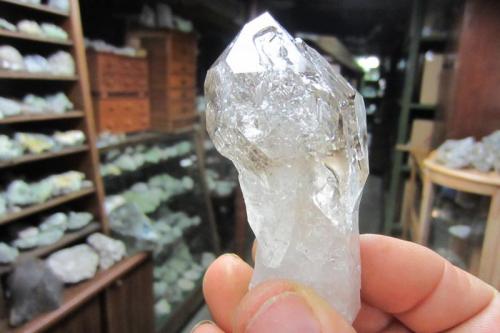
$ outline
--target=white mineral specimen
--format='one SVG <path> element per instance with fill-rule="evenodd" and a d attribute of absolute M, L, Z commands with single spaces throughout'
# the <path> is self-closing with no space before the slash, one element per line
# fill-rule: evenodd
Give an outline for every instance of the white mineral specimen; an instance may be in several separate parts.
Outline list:
<path fill-rule="evenodd" d="M 62 281 L 65 283 L 76 283 L 91 278 L 95 275 L 99 261 L 99 257 L 89 245 L 81 244 L 73 247 L 60 250 L 50 255 L 46 262 L 51 271 Z"/>
<path fill-rule="evenodd" d="M 87 243 L 93 247 L 95 251 L 99 254 L 100 258 L 100 268 L 104 270 L 109 268 L 124 257 L 126 253 L 125 245 L 122 241 L 113 239 L 100 233 L 94 233 L 87 238 Z"/>
<path fill-rule="evenodd" d="M 285 278 L 299 282 L 313 288 L 349 321 L 353 321 L 360 307 L 360 270 L 358 224 L 358 212 L 359 202 L 368 171 L 366 118 L 363 98 L 318 53 L 299 39 L 294 39 L 266 12 L 244 26 L 241 32 L 210 69 L 205 82 L 205 94 L 207 98 L 207 129 L 217 149 L 235 164 L 246 203 L 248 220 L 259 242 L 252 286 L 269 279 Z"/>

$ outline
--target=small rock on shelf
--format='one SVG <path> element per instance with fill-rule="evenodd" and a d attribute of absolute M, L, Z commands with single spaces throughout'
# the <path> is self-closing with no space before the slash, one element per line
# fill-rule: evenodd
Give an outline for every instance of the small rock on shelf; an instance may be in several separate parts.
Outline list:
<path fill-rule="evenodd" d="M 87 238 L 87 243 L 99 254 L 100 258 L 99 265 L 102 270 L 109 268 L 124 257 L 126 253 L 126 249 L 124 244 L 122 241 L 113 239 L 101 233 L 94 233 Z"/>
<path fill-rule="evenodd" d="M 65 283 L 76 283 L 93 277 L 96 273 L 99 262 L 99 256 L 89 245 L 81 244 L 58 251 L 50 255 L 46 261 L 48 266 L 51 270 L 59 279 Z"/>

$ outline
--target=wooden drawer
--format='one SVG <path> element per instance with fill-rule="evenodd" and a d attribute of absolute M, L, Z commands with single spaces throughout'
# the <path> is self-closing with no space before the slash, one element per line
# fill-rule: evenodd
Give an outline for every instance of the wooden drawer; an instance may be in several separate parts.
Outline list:
<path fill-rule="evenodd" d="M 195 102 L 196 96 L 196 92 L 194 88 L 189 88 L 185 89 L 168 89 L 167 92 L 167 99 L 170 101 L 185 101 L 190 102 L 194 104 Z"/>
<path fill-rule="evenodd" d="M 117 97 L 115 98 L 94 98 L 94 105 L 97 115 L 96 119 L 98 131 L 101 132 L 107 131 L 117 133 L 126 133 L 150 129 L 150 117 L 149 98 L 125 97 Z"/>
<path fill-rule="evenodd" d="M 146 58 L 138 58 L 115 55 L 115 54 L 97 52 L 93 51 L 88 51 L 87 56 L 89 67 L 89 73 L 92 91 L 101 96 L 106 97 L 109 95 L 130 94 L 143 95 L 147 94 L 148 88 L 148 66 Z"/>
<path fill-rule="evenodd" d="M 175 62 L 173 61 L 168 63 L 167 68 L 169 74 L 190 74 L 194 75 L 196 72 L 196 65 L 194 61 L 181 61 Z"/>
<path fill-rule="evenodd" d="M 177 74 L 171 74 L 173 75 L 168 75 L 167 80 L 167 84 L 169 88 L 191 88 L 195 86 L 195 79 L 194 75 Z"/>

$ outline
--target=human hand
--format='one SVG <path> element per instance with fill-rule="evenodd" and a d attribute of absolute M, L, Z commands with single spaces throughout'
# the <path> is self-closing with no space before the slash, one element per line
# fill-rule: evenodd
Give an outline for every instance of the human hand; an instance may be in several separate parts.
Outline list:
<path fill-rule="evenodd" d="M 253 269 L 236 255 L 222 255 L 210 266 L 205 276 L 203 288 L 206 301 L 216 323 L 203 323 L 193 329 L 193 333 L 320 333 L 344 333 L 413 332 L 500 333 L 500 297 L 498 291 L 470 274 L 454 266 L 432 251 L 420 245 L 380 235 L 361 235 L 361 291 L 362 307 L 353 325 L 349 325 L 324 301 L 311 290 L 305 287 L 288 281 L 278 280 L 265 282 L 249 291 L 248 287 Z"/>

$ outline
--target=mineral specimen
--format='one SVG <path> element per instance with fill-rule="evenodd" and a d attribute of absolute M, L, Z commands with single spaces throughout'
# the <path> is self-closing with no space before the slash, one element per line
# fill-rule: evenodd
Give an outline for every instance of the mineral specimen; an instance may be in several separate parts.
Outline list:
<path fill-rule="evenodd" d="M 91 213 L 85 212 L 70 212 L 68 216 L 68 230 L 72 231 L 80 229 L 84 227 L 90 223 L 93 219 L 93 215 Z"/>
<path fill-rule="evenodd" d="M 45 101 L 48 109 L 53 112 L 56 113 L 63 113 L 74 108 L 73 104 L 69 99 L 63 92 L 60 92 L 53 95 L 50 95 L 46 96 Z"/>
<path fill-rule="evenodd" d="M 113 239 L 100 233 L 94 233 L 87 238 L 87 243 L 94 248 L 95 251 L 99 254 L 100 260 L 100 269 L 104 270 L 109 268 L 124 257 L 126 253 L 126 249 L 124 244 L 122 241 Z"/>
<path fill-rule="evenodd" d="M 29 20 L 22 20 L 17 23 L 17 28 L 19 32 L 22 32 L 28 34 L 36 35 L 40 36 L 44 34 L 40 26 L 37 22 Z"/>
<path fill-rule="evenodd" d="M 17 30 L 16 26 L 5 19 L 4 18 L 0 18 L 0 29 L 9 30 L 7 31 L 15 32 Z"/>
<path fill-rule="evenodd" d="M 75 65 L 73 57 L 67 52 L 63 51 L 58 51 L 52 55 L 47 59 L 48 63 L 48 67 L 49 71 L 55 75 L 75 75 Z"/>
<path fill-rule="evenodd" d="M 46 58 L 40 55 L 36 54 L 32 55 L 27 55 L 24 57 L 24 61 L 25 67 L 28 72 L 37 73 L 41 73 L 48 72 L 49 70 L 49 64 Z"/>
<path fill-rule="evenodd" d="M 56 175 L 52 175 L 46 179 L 53 184 L 54 188 L 52 192 L 52 196 L 57 196 L 67 194 L 79 190 L 83 187 L 83 183 L 85 176 L 83 173 L 76 171 L 69 171 L 64 173 Z"/>
<path fill-rule="evenodd" d="M 55 144 L 54 140 L 50 137 L 43 134 L 17 132 L 14 137 L 17 142 L 28 152 L 34 154 L 40 154 L 51 150 L 54 148 Z"/>
<path fill-rule="evenodd" d="M 22 109 L 20 103 L 12 99 L 4 98 L 5 97 L 0 97 L 0 118 L 17 115 L 21 113 Z"/>
<path fill-rule="evenodd" d="M 29 205 L 34 203 L 33 196 L 31 192 L 31 189 L 29 184 L 22 180 L 14 180 L 8 185 L 6 193 L 6 198 L 9 206 L 24 206 Z"/>
<path fill-rule="evenodd" d="M 18 71 L 25 69 L 24 64 L 23 58 L 19 51 L 13 47 L 8 45 L 2 45 L 0 48 L 0 69 L 4 69 Z"/>
<path fill-rule="evenodd" d="M 8 136 L 4 135 L 0 135 L 0 161 L 3 160 L 8 160 L 13 159 L 22 155 L 23 151 L 23 147 L 18 143 L 15 141 L 10 139 Z"/>
<path fill-rule="evenodd" d="M 42 97 L 32 94 L 27 94 L 23 99 L 24 106 L 27 108 L 28 113 L 41 113 L 46 112 L 48 108 L 47 101 Z"/>
<path fill-rule="evenodd" d="M 64 231 L 67 229 L 68 223 L 68 218 L 65 213 L 59 212 L 51 215 L 44 219 L 42 223 L 39 226 L 40 230 L 42 231 L 46 231 L 54 229 L 58 229 Z"/>
<path fill-rule="evenodd" d="M 468 168 L 472 167 L 482 172 L 486 172 L 493 170 L 500 172 L 500 130 L 498 130 L 485 137 L 477 143 L 473 137 L 469 137 L 459 140 L 447 140 L 437 149 L 436 162 L 453 169 Z"/>
<path fill-rule="evenodd" d="M 266 12 L 244 26 L 241 32 L 208 71 L 205 83 L 205 94 L 207 98 L 207 129 L 217 149 L 235 164 L 246 203 L 248 219 L 258 241 L 258 248 L 251 286 L 270 279 L 282 278 L 297 281 L 313 288 L 349 321 L 353 321 L 360 307 L 360 275 L 358 221 L 359 201 L 368 172 L 366 117 L 363 99 L 318 53 L 299 39 L 294 39 Z"/>
<path fill-rule="evenodd" d="M 41 23 L 41 28 L 46 37 L 51 38 L 63 40 L 67 40 L 68 38 L 68 33 L 60 27 L 51 23 Z"/>
<path fill-rule="evenodd" d="M 12 247 L 3 242 L 0 242 L 0 264 L 6 264 L 13 263 L 16 259 L 19 254 L 19 251 L 14 247 Z"/>
<path fill-rule="evenodd" d="M 11 296 L 10 319 L 10 324 L 14 326 L 30 320 L 39 314 L 53 310 L 59 307 L 62 303 L 63 289 L 63 285 L 51 271 L 46 266 L 43 261 L 31 259 L 18 265 L 8 280 L 8 285 Z"/>
<path fill-rule="evenodd" d="M 56 143 L 63 147 L 70 147 L 80 145 L 84 143 L 85 141 L 85 135 L 82 131 L 78 130 L 69 130 L 71 131 L 60 132 L 56 131 L 53 136 L 53 140 L 54 139 Z"/>
<path fill-rule="evenodd" d="M 60 229 L 54 228 L 42 232 L 38 235 L 37 240 L 37 246 L 46 246 L 52 244 L 56 242 L 62 238 L 64 234 L 64 231 Z"/>
<path fill-rule="evenodd" d="M 47 265 L 58 278 L 65 283 L 76 283 L 91 278 L 95 275 L 99 261 L 99 257 L 90 246 L 84 244 L 76 245 L 76 246 L 58 251 L 50 255 L 46 261 Z"/>

